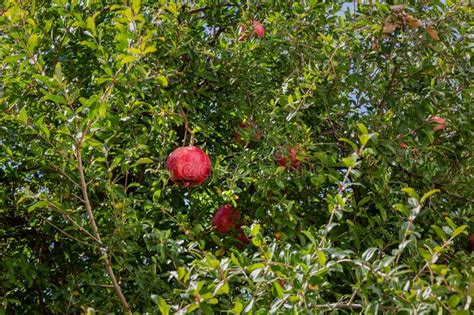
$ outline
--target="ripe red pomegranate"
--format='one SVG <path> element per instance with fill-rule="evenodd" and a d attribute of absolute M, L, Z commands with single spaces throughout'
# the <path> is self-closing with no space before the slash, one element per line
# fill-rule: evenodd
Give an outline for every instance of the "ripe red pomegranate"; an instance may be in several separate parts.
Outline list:
<path fill-rule="evenodd" d="M 253 20 L 252 23 L 254 28 L 254 32 L 257 36 L 261 38 L 264 37 L 265 33 L 265 29 L 264 27 L 259 21 Z"/>
<path fill-rule="evenodd" d="M 235 231 L 233 232 L 240 230 L 241 215 L 239 211 L 235 209 L 229 204 L 226 204 L 218 208 L 212 219 L 212 224 L 218 232 L 225 234 L 229 233 Z"/>
<path fill-rule="evenodd" d="M 401 143 L 400 141 L 399 146 L 401 149 L 406 149 L 408 146 L 406 143 L 402 142 Z"/>
<path fill-rule="evenodd" d="M 473 252 L 474 250 L 474 233 L 472 234 L 471 235 L 469 241 L 469 245 L 468 245 L 470 252 Z"/>
<path fill-rule="evenodd" d="M 292 147 L 287 147 L 287 150 L 281 149 L 275 151 L 274 156 L 276 161 L 279 166 L 295 168 L 299 167 L 301 161 L 298 159 L 299 147 L 296 145 Z"/>
<path fill-rule="evenodd" d="M 207 154 L 196 146 L 188 146 L 186 147 L 180 147 L 174 150 L 168 157 L 166 165 L 167 170 L 171 173 L 171 177 L 174 182 L 182 185 L 185 187 L 199 185 L 203 183 L 209 176 L 211 169 L 211 162 Z"/>

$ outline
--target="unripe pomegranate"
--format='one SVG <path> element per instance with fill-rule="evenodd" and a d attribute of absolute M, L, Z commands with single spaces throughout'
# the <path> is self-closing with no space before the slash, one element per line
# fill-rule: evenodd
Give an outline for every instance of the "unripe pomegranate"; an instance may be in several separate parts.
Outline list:
<path fill-rule="evenodd" d="M 295 168 L 299 167 L 301 162 L 298 158 L 298 153 L 299 149 L 297 145 L 296 145 L 292 147 L 287 147 L 287 150 L 281 149 L 275 151 L 274 156 L 276 161 L 279 166 Z"/>
<path fill-rule="evenodd" d="M 229 203 L 218 208 L 212 219 L 212 224 L 218 232 L 225 234 L 235 231 L 240 230 L 241 215 L 239 211 L 233 208 Z"/>
<path fill-rule="evenodd" d="M 185 187 L 199 185 L 203 183 L 208 177 L 211 170 L 211 162 L 207 154 L 196 146 L 188 146 L 186 147 L 180 147 L 174 150 L 168 157 L 166 165 L 167 170 L 171 173 L 171 177 L 173 182 L 183 185 Z"/>
<path fill-rule="evenodd" d="M 264 37 L 265 33 L 265 29 L 264 27 L 259 21 L 253 20 L 252 23 L 254 28 L 254 32 L 257 36 L 261 38 Z"/>

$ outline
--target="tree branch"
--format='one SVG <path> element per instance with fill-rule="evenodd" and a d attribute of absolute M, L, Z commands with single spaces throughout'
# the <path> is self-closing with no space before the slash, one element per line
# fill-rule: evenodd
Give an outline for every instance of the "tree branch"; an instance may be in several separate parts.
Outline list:
<path fill-rule="evenodd" d="M 378 106 L 379 111 L 379 115 L 382 115 L 382 111 L 384 107 L 386 102 L 386 98 L 388 97 L 391 92 L 394 85 L 398 70 L 399 66 L 399 65 L 395 63 L 394 66 L 393 71 L 392 69 L 390 80 L 388 84 L 387 88 Z"/>
<path fill-rule="evenodd" d="M 126 313 L 131 314 L 131 309 L 125 297 L 122 292 L 120 285 L 117 280 L 113 271 L 111 263 L 111 259 L 108 254 L 106 249 L 104 248 L 92 209 L 91 204 L 89 200 L 82 161 L 81 150 L 86 131 L 85 131 L 81 138 L 77 142 L 75 148 L 76 157 L 78 164 L 78 170 L 80 177 L 80 185 L 83 197 L 83 202 L 86 209 L 93 234 L 98 242 L 101 246 L 100 251 L 101 254 L 104 258 L 104 263 L 105 269 L 112 281 L 114 289 Z"/>

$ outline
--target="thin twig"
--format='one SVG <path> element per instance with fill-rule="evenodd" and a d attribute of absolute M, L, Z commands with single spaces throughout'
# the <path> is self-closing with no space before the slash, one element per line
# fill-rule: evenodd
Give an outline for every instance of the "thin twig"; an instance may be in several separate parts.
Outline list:
<path fill-rule="evenodd" d="M 52 226 L 54 228 L 63 234 L 67 237 L 77 242 L 90 247 L 96 248 L 97 246 L 94 245 L 78 239 L 74 237 L 68 233 L 58 227 L 50 221 L 44 217 L 40 214 L 39 216 L 46 222 Z"/>
<path fill-rule="evenodd" d="M 208 10 L 220 7 L 223 7 L 234 6 L 233 4 L 229 3 L 222 3 L 214 5 L 206 6 L 192 10 L 191 10 L 185 13 L 188 15 L 190 15 L 194 14 Z"/>
<path fill-rule="evenodd" d="M 387 88 L 378 106 L 379 114 L 379 116 L 383 114 L 383 109 L 385 106 L 386 99 L 390 94 L 394 85 L 398 70 L 399 66 L 399 65 L 395 63 L 394 66 L 393 71 L 392 69 L 390 80 L 388 84 Z"/>

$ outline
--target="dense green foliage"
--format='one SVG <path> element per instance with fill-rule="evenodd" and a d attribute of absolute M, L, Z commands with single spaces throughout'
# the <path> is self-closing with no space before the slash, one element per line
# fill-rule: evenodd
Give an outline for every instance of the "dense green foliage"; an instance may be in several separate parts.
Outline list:
<path fill-rule="evenodd" d="M 315 312 L 334 309 L 340 312 L 433 313 L 469 314 L 474 292 L 473 255 L 468 251 L 467 241 L 473 230 L 472 113 L 472 9 L 463 1 L 411 1 L 403 7 L 383 4 L 361 6 L 356 9 L 331 2 L 307 0 L 295 1 L 227 2 L 171 0 L 89 1 L 69 0 L 3 0 L 0 13 L 0 313 L 36 313 L 125 312 L 176 313 L 238 313 Z M 201 148 L 212 158 L 212 174 L 202 186 L 186 188 L 173 184 L 165 167 L 167 155 L 176 147 L 192 143 Z M 241 211 L 250 242 L 244 246 L 212 229 L 211 218 L 218 207 L 229 202 Z M 299 167 L 278 166 L 274 158 L 296 144 L 298 152 Z M 252 35 L 252 19 L 263 22 L 265 37 Z M 245 38 L 239 41 L 239 25 L 246 26 Z"/>

